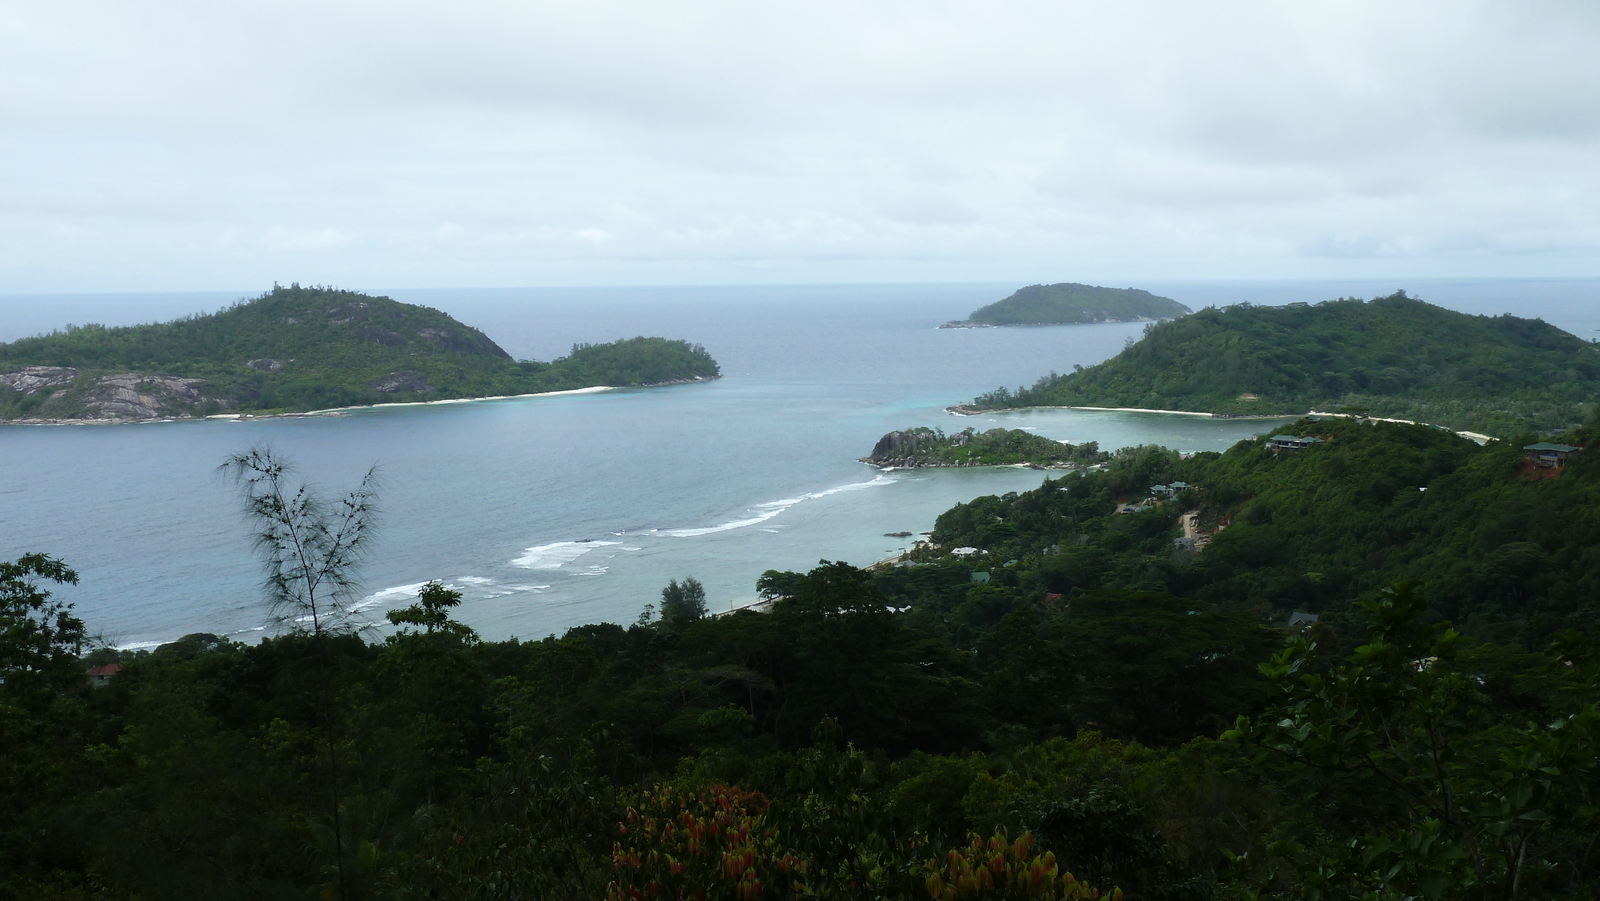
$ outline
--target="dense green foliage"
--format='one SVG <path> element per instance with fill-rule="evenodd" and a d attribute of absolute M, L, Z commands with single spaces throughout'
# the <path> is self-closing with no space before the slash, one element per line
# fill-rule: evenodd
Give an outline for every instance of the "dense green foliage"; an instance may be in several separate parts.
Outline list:
<path fill-rule="evenodd" d="M 1034 285 L 1020 289 L 1006 298 L 978 309 L 971 314 L 970 321 L 994 325 L 1035 325 L 1130 321 L 1177 318 L 1191 312 L 1189 308 L 1173 300 L 1135 288 L 1118 289 L 1070 283 Z"/>
<path fill-rule="evenodd" d="M 172 415 L 208 414 L 226 410 L 250 412 L 299 411 L 376 403 L 523 394 L 603 385 L 630 386 L 715 377 L 719 368 L 703 348 L 680 341 L 641 337 L 604 344 L 576 344 L 569 356 L 547 363 L 514 360 L 483 333 L 433 309 L 344 290 L 284 286 L 213 314 L 192 316 L 172 322 L 129 327 L 75 326 L 47 335 L 0 344 L 0 373 L 28 366 L 66 367 L 79 372 L 68 385 L 25 393 L 0 384 L 0 418 L 70 418 L 82 414 L 100 376 L 128 372 L 198 379 L 200 397 L 170 401 Z"/>
<path fill-rule="evenodd" d="M 1095 441 L 1080 445 L 1069 445 L 1020 429 L 993 429 L 980 433 L 970 428 L 948 435 L 936 428 L 918 427 L 886 434 L 864 461 L 882 466 L 910 467 L 921 466 L 983 466 L 1029 464 L 1044 467 L 1064 467 L 1095 464 L 1108 460 L 1110 455 L 1100 451 Z"/>
<path fill-rule="evenodd" d="M 1059 592 L 1108 588 L 1164 591 L 1284 620 L 1292 609 L 1324 614 L 1352 638 L 1358 633 L 1352 600 L 1398 580 L 1419 580 L 1433 612 L 1477 636 L 1539 643 L 1558 630 L 1585 626 L 1600 610 L 1600 462 L 1579 455 L 1554 478 L 1534 478 L 1516 441 L 1477 445 L 1443 430 L 1420 426 L 1336 419 L 1302 421 L 1287 431 L 1322 436 L 1326 442 L 1304 450 L 1274 454 L 1265 438 L 1241 443 L 1225 453 L 1199 453 L 1186 458 L 1159 448 L 1124 449 L 1109 471 L 1048 481 L 1033 492 L 976 499 L 942 514 L 931 536 L 938 546 L 915 552 L 929 566 L 957 565 L 948 549 L 963 545 L 983 550 L 958 565 L 983 567 L 1018 560 L 1011 568 L 1023 590 Z M 1202 531 L 1216 533 L 1202 552 L 1176 546 L 1180 515 L 1193 512 Z M 1151 486 L 1176 481 L 1198 487 L 1135 513 L 1116 512 L 1149 498 Z M 1580 447 L 1593 441 L 1593 425 L 1565 437 Z"/>
<path fill-rule="evenodd" d="M 38 555 L 0 566 L 0 725 L 7 742 L 0 824 L 0 898 L 1089 898 L 1092 886 L 1133 899 L 1585 899 L 1599 891 L 1600 648 L 1596 646 L 1600 463 L 1579 456 L 1554 473 L 1523 465 L 1518 450 L 1420 426 L 1308 419 L 1292 429 L 1325 441 L 1274 455 L 1261 440 L 1188 458 L 1156 447 L 1119 450 L 1104 468 L 1045 480 L 1037 491 L 977 499 L 949 510 L 908 564 L 869 572 L 829 561 L 806 573 L 768 571 L 758 583 L 772 610 L 705 618 L 699 582 L 674 579 L 660 597 L 671 617 L 581 627 L 537 641 L 486 642 L 453 618 L 461 595 L 436 582 L 388 619 L 400 629 L 381 641 L 333 631 L 284 635 L 249 647 L 198 634 L 148 653 L 99 651 L 74 665 L 83 627 L 42 586 L 73 580 L 65 566 Z M 107 687 L 90 688 L 81 669 L 116 655 L 124 667 Z M 1289 609 L 1323 614 L 1308 630 L 1284 630 Z M 1210 543 L 1175 546 L 1185 517 Z M 1153 485 L 1194 484 L 1170 497 L 1151 497 Z M 1600 425 L 1564 437 L 1586 445 Z"/>
<path fill-rule="evenodd" d="M 1354 299 L 1271 307 L 1245 305 L 1205 310 L 1184 318 L 1147 327 L 1144 337 L 1109 361 L 1068 374 L 1046 376 L 1031 388 L 1001 389 L 976 399 L 979 408 L 1061 405 L 1116 406 L 1245 414 L 1295 414 L 1351 410 L 1509 436 L 1524 431 L 1557 432 L 1577 425 L 1600 392 L 1600 348 L 1540 321 L 1509 316 L 1487 317 L 1457 313 L 1398 294 L 1365 302 Z"/>
<path fill-rule="evenodd" d="M 1419 617 L 1424 606 L 1412 583 L 1403 583 L 1362 603 L 1369 616 L 1368 640 L 1346 662 L 1330 666 L 1316 639 L 1298 636 L 1262 670 L 1281 685 L 1285 700 L 1279 708 L 1225 736 L 1257 750 L 1259 770 L 1288 775 L 1330 822 L 1365 824 L 1354 841 L 1329 847 L 1323 858 L 1302 873 L 1308 897 L 1547 897 L 1575 889 L 1573 877 L 1588 868 L 1600 824 L 1595 792 L 1600 780 L 1600 669 L 1578 632 L 1563 634 L 1539 657 L 1507 654 L 1508 649 L 1470 645 L 1446 625 Z M 1305 823 L 1304 834 L 1314 843 L 1327 837 L 1326 822 Z"/>

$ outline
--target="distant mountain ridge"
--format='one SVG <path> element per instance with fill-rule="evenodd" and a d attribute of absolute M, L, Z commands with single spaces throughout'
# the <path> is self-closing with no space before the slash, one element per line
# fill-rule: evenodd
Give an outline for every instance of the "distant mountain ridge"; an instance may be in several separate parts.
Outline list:
<path fill-rule="evenodd" d="M 131 420 L 208 415 L 225 412 L 293 412 L 377 403 L 496 396 L 589 387 L 644 385 L 718 377 L 718 366 L 702 346 L 658 338 L 635 338 L 607 344 L 576 344 L 571 354 L 552 363 L 515 360 L 484 333 L 434 309 L 346 290 L 290 285 L 211 314 L 193 315 L 166 323 L 126 327 L 80 326 L 0 345 L 0 420 Z"/>
<path fill-rule="evenodd" d="M 1209 308 L 1177 320 L 1149 325 L 1142 339 L 1108 361 L 1064 375 L 1050 374 L 1030 388 L 1000 389 L 975 399 L 977 410 L 1038 406 L 1097 406 L 1199 411 L 1226 414 L 1300 414 L 1313 410 L 1362 412 L 1496 434 L 1558 431 L 1581 424 L 1586 406 L 1600 399 L 1600 348 L 1542 321 L 1506 315 L 1491 317 L 1459 313 L 1410 298 L 1403 292 L 1371 300 L 1343 299 L 1314 304 Z"/>
<path fill-rule="evenodd" d="M 1192 310 L 1176 301 L 1135 288 L 1119 289 L 1070 283 L 1034 285 L 1020 289 L 1004 299 L 980 308 L 972 313 L 968 320 L 945 323 L 946 328 L 1018 325 L 1082 324 L 1170 319 L 1189 314 Z"/>

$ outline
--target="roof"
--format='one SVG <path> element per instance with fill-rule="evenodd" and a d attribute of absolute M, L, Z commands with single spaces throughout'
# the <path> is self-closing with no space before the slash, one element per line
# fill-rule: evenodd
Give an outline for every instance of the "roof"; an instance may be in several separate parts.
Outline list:
<path fill-rule="evenodd" d="M 1290 616 L 1287 626 L 1291 627 L 1314 624 L 1320 622 L 1320 617 L 1314 614 L 1296 611 Z"/>
<path fill-rule="evenodd" d="M 1192 487 L 1192 486 L 1185 482 L 1180 481 L 1176 481 L 1167 486 L 1173 489 L 1186 489 Z"/>
<path fill-rule="evenodd" d="M 1271 436 L 1270 441 L 1294 441 L 1299 440 L 1296 436 L 1286 435 L 1277 435 Z"/>
<path fill-rule="evenodd" d="M 1578 447 L 1542 442 L 1524 446 L 1524 451 L 1551 452 L 1557 452 L 1572 453 L 1582 449 Z"/>
<path fill-rule="evenodd" d="M 97 666 L 87 671 L 87 675 L 93 677 L 108 677 L 117 674 L 121 668 L 120 664 L 114 663 L 110 663 Z"/>

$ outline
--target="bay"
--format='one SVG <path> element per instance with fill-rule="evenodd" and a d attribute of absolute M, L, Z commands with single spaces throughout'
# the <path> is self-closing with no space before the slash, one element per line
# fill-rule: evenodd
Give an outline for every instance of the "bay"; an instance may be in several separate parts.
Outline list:
<path fill-rule="evenodd" d="M 248 638 L 266 630 L 258 573 L 234 491 L 215 472 L 226 455 L 263 443 L 298 462 L 303 473 L 329 492 L 350 487 L 375 463 L 382 474 L 383 531 L 359 598 L 375 622 L 386 607 L 407 603 L 424 580 L 440 579 L 465 593 L 460 617 L 490 637 L 537 637 L 590 621 L 632 622 L 669 579 L 693 575 L 705 583 L 714 610 L 749 602 L 764 569 L 806 569 L 827 558 L 865 565 L 906 546 L 884 533 L 929 530 L 938 513 L 973 496 L 1034 488 L 1043 476 L 1027 469 L 934 470 L 882 473 L 857 461 L 885 431 L 917 425 L 1031 428 L 1049 437 L 1109 447 L 1155 442 L 1184 450 L 1222 449 L 1275 423 L 1058 409 L 956 419 L 943 409 L 984 391 L 1103 360 L 1142 332 L 1142 324 L 942 331 L 933 327 L 1010 292 L 1012 285 L 848 286 L 387 291 L 397 299 L 434 306 L 485 330 L 517 358 L 552 359 L 577 343 L 646 334 L 703 342 L 723 366 L 724 378 L 713 383 L 472 403 L 379 408 L 318 417 L 146 424 L 0 428 L 0 559 L 36 550 L 63 558 L 83 575 L 81 585 L 60 592 L 107 642 L 142 647 L 200 630 Z M 1598 280 L 1422 282 L 1411 293 L 1469 312 L 1540 314 L 1579 335 L 1600 326 L 1593 300 Z M 11 339 L 75 320 L 125 324 L 218 307 L 229 294 L 0 298 L 0 339 Z M 1300 283 L 1142 284 L 1194 306 L 1238 300 L 1267 303 L 1386 293 L 1398 284 Z"/>

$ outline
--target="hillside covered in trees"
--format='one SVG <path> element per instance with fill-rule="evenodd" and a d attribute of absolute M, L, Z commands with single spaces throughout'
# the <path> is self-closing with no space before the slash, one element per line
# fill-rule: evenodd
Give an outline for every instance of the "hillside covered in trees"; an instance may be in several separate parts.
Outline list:
<path fill-rule="evenodd" d="M 1301 414 L 1311 411 L 1354 411 L 1503 435 L 1531 430 L 1553 434 L 1576 426 L 1600 394 L 1600 348 L 1539 320 L 1506 315 L 1491 317 L 1458 313 L 1398 293 L 1366 302 L 1354 299 L 1270 307 L 1245 305 L 1203 310 L 1185 318 L 1148 326 L 1142 338 L 1108 361 L 1064 375 L 1051 374 L 1030 388 L 1000 389 L 975 399 L 975 408 L 986 409 L 1057 405 L 1130 407 L 1237 414 Z"/>
<path fill-rule="evenodd" d="M 980 308 L 971 314 L 967 323 L 986 325 L 1044 325 L 1139 321 L 1177 318 L 1191 312 L 1189 308 L 1173 300 L 1135 288 L 1118 289 L 1071 283 L 1035 285 L 1022 288 L 1005 298 Z"/>
<path fill-rule="evenodd" d="M 581 627 L 537 641 L 483 641 L 455 618 L 460 595 L 435 582 L 390 617 L 393 635 L 357 634 L 329 617 L 251 646 L 197 634 L 151 652 L 90 651 L 69 607 L 71 570 L 39 555 L 0 565 L 0 896 L 27 898 L 418 898 L 1371 899 L 1592 898 L 1600 883 L 1594 836 L 1600 833 L 1600 649 L 1596 642 L 1600 464 L 1581 453 L 1557 469 L 1528 464 L 1516 443 L 1481 446 L 1427 426 L 1307 419 L 1289 431 L 1322 440 L 1276 452 L 1265 439 L 1190 457 L 1153 447 L 1118 450 L 1105 469 L 1045 479 L 1037 490 L 962 503 L 940 517 L 929 543 L 900 565 L 868 571 L 826 561 L 808 573 L 768 571 L 757 584 L 772 610 L 707 617 L 688 579 L 663 591 L 663 616 Z M 115 661 L 122 669 L 93 687 L 83 670 Z M 1600 425 L 1562 437 L 1591 448 Z"/>
<path fill-rule="evenodd" d="M 477 329 L 462 324 L 438 310 L 350 291 L 282 286 L 213 314 L 193 316 L 167 323 L 127 327 L 75 326 L 46 335 L 0 344 L 0 420 L 140 419 L 246 412 L 290 412 L 379 403 L 524 394 L 596 386 L 648 385 L 717 377 L 719 368 L 704 348 L 681 341 L 642 337 L 605 344 L 576 344 L 570 355 L 552 362 L 517 361 Z"/>

